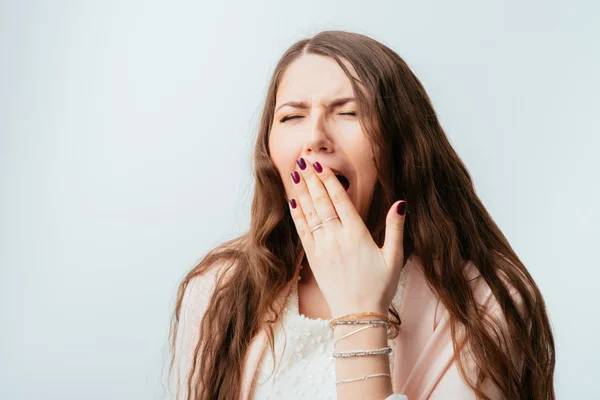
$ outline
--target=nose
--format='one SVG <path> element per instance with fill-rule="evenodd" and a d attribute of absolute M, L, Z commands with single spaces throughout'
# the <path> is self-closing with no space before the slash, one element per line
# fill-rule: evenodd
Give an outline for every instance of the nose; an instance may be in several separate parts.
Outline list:
<path fill-rule="evenodd" d="M 307 132 L 305 132 L 305 138 L 303 146 L 303 153 L 308 155 L 309 154 L 323 152 L 328 153 L 333 151 L 334 147 L 330 130 L 327 124 L 327 120 L 325 115 L 317 113 L 315 114 L 310 123 L 306 125 Z"/>

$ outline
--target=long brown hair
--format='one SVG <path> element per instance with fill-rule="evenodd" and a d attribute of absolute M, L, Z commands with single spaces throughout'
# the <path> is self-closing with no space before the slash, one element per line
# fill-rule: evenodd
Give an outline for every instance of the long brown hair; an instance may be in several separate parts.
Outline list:
<path fill-rule="evenodd" d="M 424 88 L 402 58 L 385 45 L 363 35 L 341 31 L 324 31 L 311 38 L 299 41 L 286 51 L 276 66 L 269 86 L 256 140 L 254 159 L 255 190 L 251 210 L 251 226 L 247 233 L 212 250 L 186 276 L 180 286 L 171 328 L 172 367 L 176 349 L 175 344 L 184 294 L 191 280 L 205 273 L 215 265 L 225 265 L 223 277 L 218 283 L 198 329 L 199 336 L 186 385 L 189 399 L 239 399 L 244 357 L 250 340 L 264 327 L 260 324 L 266 315 L 274 315 L 266 326 L 270 347 L 273 352 L 273 325 L 279 318 L 273 307 L 273 300 L 294 276 L 294 270 L 301 247 L 288 207 L 281 177 L 270 158 L 268 140 L 273 118 L 278 86 L 287 67 L 296 59 L 308 53 L 330 57 L 337 61 L 352 83 L 362 126 L 372 145 L 378 180 L 366 221 L 367 226 L 377 244 L 383 246 L 386 212 L 396 199 L 405 199 L 408 205 L 404 241 L 405 255 L 415 254 L 422 262 L 423 274 L 450 314 L 454 347 L 459 348 L 458 330 L 465 333 L 479 373 L 478 382 L 468 381 L 460 356 L 455 358 L 461 374 L 480 398 L 487 398 L 481 388 L 482 379 L 489 378 L 508 399 L 554 399 L 553 377 L 555 360 L 554 341 L 544 301 L 536 284 L 476 194 L 469 172 L 447 139 Z M 490 321 L 478 305 L 464 272 L 465 260 L 472 261 L 498 301 L 506 320 L 499 338 L 497 329 L 490 329 Z M 341 60 L 346 60 L 355 68 L 360 87 Z"/>

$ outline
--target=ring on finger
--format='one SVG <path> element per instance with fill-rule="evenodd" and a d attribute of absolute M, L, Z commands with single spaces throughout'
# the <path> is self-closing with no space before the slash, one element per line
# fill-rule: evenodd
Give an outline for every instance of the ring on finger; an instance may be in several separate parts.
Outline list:
<path fill-rule="evenodd" d="M 313 232 L 319 229 L 320 228 L 322 228 L 324 223 L 328 221 L 340 217 L 337 215 L 330 217 L 324 220 L 323 222 L 312 228 L 311 227 L 311 232 Z"/>
<path fill-rule="evenodd" d="M 337 218 L 339 218 L 339 216 L 337 215 L 330 217 L 324 220 L 322 223 L 324 223 L 330 220 Z"/>
<path fill-rule="evenodd" d="M 316 226 L 312 228 L 311 227 L 311 232 L 313 232 L 323 227 L 323 223 L 322 223 L 320 224 L 319 224 Z"/>

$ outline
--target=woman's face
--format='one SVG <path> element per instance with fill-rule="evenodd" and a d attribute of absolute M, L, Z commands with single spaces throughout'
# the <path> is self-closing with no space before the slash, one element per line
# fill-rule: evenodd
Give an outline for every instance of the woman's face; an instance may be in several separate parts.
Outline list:
<path fill-rule="evenodd" d="M 354 99 L 354 92 L 350 81 L 336 61 L 328 57 L 306 54 L 290 64 L 281 81 L 276 97 L 276 103 L 269 141 L 270 155 L 283 180 L 287 199 L 296 198 L 290 174 L 295 170 L 300 170 L 295 161 L 302 156 L 310 164 L 317 161 L 346 177 L 349 183 L 347 191 L 358 213 L 365 221 L 376 181 L 376 171 L 372 156 L 371 146 L 360 125 L 355 101 L 336 102 L 337 99 Z M 345 65 L 356 78 L 354 68 L 344 60 Z"/>

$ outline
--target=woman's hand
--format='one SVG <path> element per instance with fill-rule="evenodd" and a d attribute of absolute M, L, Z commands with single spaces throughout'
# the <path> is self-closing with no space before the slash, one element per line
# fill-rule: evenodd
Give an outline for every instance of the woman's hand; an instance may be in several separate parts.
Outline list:
<path fill-rule="evenodd" d="M 383 248 L 378 247 L 339 180 L 328 167 L 316 163 L 292 173 L 292 181 L 296 172 L 300 181 L 293 183 L 298 199 L 291 199 L 289 203 L 292 217 L 303 246 L 313 274 L 330 308 L 333 318 L 352 313 L 371 311 L 380 312 L 386 314 L 396 292 L 404 258 L 403 237 L 406 203 L 402 201 L 394 203 L 387 213 L 385 239 Z M 311 232 L 312 228 L 322 223 L 322 227 Z M 339 217 L 322 222 L 335 215 Z M 307 165 L 303 161 L 298 165 Z"/>

